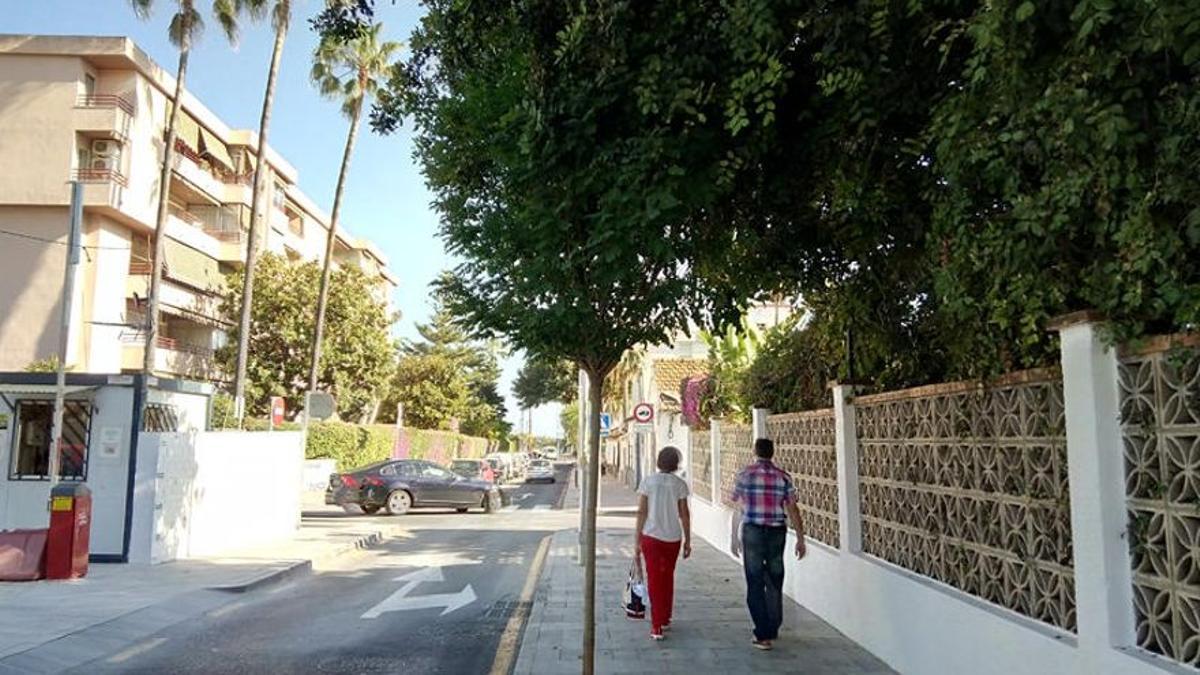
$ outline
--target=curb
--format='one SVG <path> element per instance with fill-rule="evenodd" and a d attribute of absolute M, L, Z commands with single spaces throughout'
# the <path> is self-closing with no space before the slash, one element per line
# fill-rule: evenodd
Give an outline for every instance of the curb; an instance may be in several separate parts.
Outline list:
<path fill-rule="evenodd" d="M 375 547 L 400 530 L 401 526 L 397 525 L 365 533 L 353 541 L 338 547 L 324 554 L 312 558 L 289 561 L 284 566 L 260 574 L 244 582 L 226 585 L 208 587 L 208 589 L 230 593 L 244 593 L 287 580 L 308 575 L 317 567 L 331 562 L 345 555 Z"/>
<path fill-rule="evenodd" d="M 260 574 L 247 581 L 228 585 L 210 586 L 208 590 L 220 591 L 230 593 L 246 593 L 272 584 L 279 583 L 293 577 L 308 575 L 312 570 L 313 560 L 301 560 L 289 561 L 285 566 Z"/>

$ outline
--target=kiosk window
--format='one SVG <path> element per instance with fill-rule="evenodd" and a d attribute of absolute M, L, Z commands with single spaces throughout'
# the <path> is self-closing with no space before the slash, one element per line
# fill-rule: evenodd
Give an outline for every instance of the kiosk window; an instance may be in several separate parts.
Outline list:
<path fill-rule="evenodd" d="M 49 476 L 49 465 L 54 403 L 49 400 L 19 400 L 16 405 L 12 460 L 8 478 L 16 480 L 47 480 Z M 90 401 L 64 401 L 63 416 L 63 436 L 61 448 L 60 478 L 66 480 L 86 480 L 87 454 L 92 412 Z"/>

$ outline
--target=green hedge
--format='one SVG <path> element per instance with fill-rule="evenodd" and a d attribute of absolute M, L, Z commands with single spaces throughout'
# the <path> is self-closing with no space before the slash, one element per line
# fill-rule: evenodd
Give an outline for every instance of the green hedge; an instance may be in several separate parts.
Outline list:
<path fill-rule="evenodd" d="M 334 423 L 314 423 L 309 426 L 306 453 L 308 459 L 335 459 L 339 471 L 349 470 L 388 459 L 392 456 L 395 443 L 395 428 L 389 425 L 358 425 L 332 422 Z M 488 440 L 445 431 L 403 429 L 408 445 L 408 456 L 443 463 L 462 457 L 478 458 L 487 453 Z"/>

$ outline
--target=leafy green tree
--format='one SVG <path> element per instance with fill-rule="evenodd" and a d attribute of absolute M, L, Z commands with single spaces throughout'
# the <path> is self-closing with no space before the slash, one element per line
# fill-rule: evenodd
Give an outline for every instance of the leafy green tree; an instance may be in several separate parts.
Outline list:
<path fill-rule="evenodd" d="M 701 403 L 701 412 L 705 418 L 726 418 L 742 421 L 749 421 L 752 405 L 743 398 L 744 380 L 747 372 L 758 356 L 761 340 L 758 330 L 744 317 L 739 325 L 729 325 L 721 333 L 701 332 L 701 338 L 708 348 L 708 367 L 711 379 L 707 393 Z"/>
<path fill-rule="evenodd" d="M 564 406 L 560 413 L 560 424 L 565 441 L 566 447 L 578 452 L 579 415 L 580 413 L 578 400 L 574 400 Z"/>
<path fill-rule="evenodd" d="M 251 214 L 247 239 L 247 247 L 243 278 L 242 299 L 239 321 L 239 336 L 234 373 L 234 386 L 235 412 L 241 415 L 245 394 L 246 363 L 248 355 L 248 339 L 252 314 L 254 270 L 257 261 L 260 233 L 260 221 L 263 216 L 264 198 L 269 169 L 262 150 L 267 147 L 270 123 L 283 48 L 291 21 L 292 11 L 292 0 L 239 0 L 248 13 L 255 19 L 260 19 L 269 12 L 274 36 L 272 52 L 261 111 L 258 135 L 258 160 L 255 165 L 252 185 Z"/>
<path fill-rule="evenodd" d="M 574 400 L 577 394 L 577 379 L 575 370 L 570 362 L 560 359 L 551 359 L 535 356 L 528 356 L 524 362 L 513 383 L 513 393 L 522 407 L 527 409 L 553 402 L 567 403 Z"/>
<path fill-rule="evenodd" d="M 368 30 L 350 40 L 325 39 L 321 41 L 314 55 L 311 77 L 323 96 L 337 99 L 350 122 L 331 213 L 316 309 L 308 382 L 310 389 L 316 389 L 318 385 L 330 282 L 341 207 L 348 173 L 365 102 L 377 92 L 382 81 L 388 76 L 401 46 L 398 42 L 380 41 L 383 24 L 375 24 Z"/>
<path fill-rule="evenodd" d="M 472 340 L 455 319 L 449 308 L 443 304 L 441 296 L 434 294 L 435 306 L 430 322 L 416 325 L 420 340 L 406 340 L 401 347 L 400 362 L 385 409 L 385 419 L 394 419 L 397 404 L 404 404 L 404 424 L 420 428 L 441 429 L 450 428 L 452 420 L 457 420 L 461 433 L 494 439 L 506 436 L 510 430 L 503 397 L 499 392 L 499 345 Z"/>
<path fill-rule="evenodd" d="M 1193 328 L 1200 324 L 1200 138 L 1200 5 L 1192 0 L 1064 2 L 1004 1 L 980 4 L 959 29 L 934 47 L 960 43 L 970 56 L 955 78 L 960 84 L 937 105 L 927 136 L 934 145 L 939 186 L 931 192 L 934 243 L 928 259 L 936 269 L 936 289 L 953 328 L 952 359 L 959 364 L 982 363 L 996 369 L 1034 365 L 1054 357 L 1054 342 L 1044 329 L 1047 318 L 1069 310 L 1096 308 L 1113 320 L 1116 338 Z"/>
<path fill-rule="evenodd" d="M 406 426 L 424 429 L 450 429 L 452 419 L 460 420 L 467 414 L 472 392 L 466 373 L 458 362 L 442 353 L 425 354 L 403 354 L 400 358 L 393 381 L 387 408 L 393 412 L 397 403 L 403 405 L 403 421 Z"/>
<path fill-rule="evenodd" d="M 316 301 L 321 270 L 315 262 L 296 264 L 270 253 L 261 257 L 254 283 L 255 294 L 247 366 L 247 409 L 255 414 L 266 413 L 270 395 L 285 396 L 289 411 L 299 411 L 304 400 L 307 366 L 304 359 L 312 335 L 311 308 Z M 395 366 L 395 346 L 389 334 L 393 318 L 382 301 L 376 300 L 374 282 L 358 269 L 346 266 L 332 275 L 329 306 L 329 349 L 320 374 L 320 384 L 337 396 L 339 416 L 350 421 L 370 420 Z M 225 369 L 235 365 L 241 281 L 237 271 L 230 278 L 232 293 L 222 302 L 221 313 L 232 325 L 229 345 L 217 353 Z"/>
<path fill-rule="evenodd" d="M 663 343 L 694 319 L 718 322 L 736 318 L 740 297 L 724 290 L 729 277 L 722 254 L 736 240 L 726 226 L 699 217 L 732 189 L 729 179 L 739 160 L 738 146 L 772 120 L 773 113 L 756 103 L 755 77 L 770 77 L 771 63 L 786 44 L 746 50 L 745 32 L 777 33 L 772 11 L 748 17 L 713 2 L 702 13 L 678 4 L 610 2 L 576 4 L 545 0 L 493 4 L 430 0 L 426 17 L 412 39 L 413 55 L 372 117 L 377 129 L 394 124 L 393 112 L 411 113 L 418 129 L 417 148 L 442 218 L 441 234 L 449 250 L 463 261 L 445 286 L 454 314 L 483 336 L 503 336 L 517 349 L 572 361 L 590 375 L 590 409 L 585 514 L 584 671 L 594 668 L 595 528 L 599 418 L 603 381 L 633 345 Z M 726 76 L 737 68 L 747 75 L 739 84 Z"/>

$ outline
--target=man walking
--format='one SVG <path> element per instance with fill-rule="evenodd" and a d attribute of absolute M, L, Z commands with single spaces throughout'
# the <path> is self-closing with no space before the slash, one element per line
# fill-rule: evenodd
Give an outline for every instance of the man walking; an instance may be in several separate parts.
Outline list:
<path fill-rule="evenodd" d="M 736 509 L 731 536 L 731 546 L 734 556 L 742 555 L 747 587 L 747 603 L 754 626 L 752 646 L 764 650 L 772 649 L 782 623 L 784 566 L 783 556 L 789 519 L 796 534 L 795 554 L 801 560 L 806 552 L 803 522 L 796 504 L 797 496 L 789 475 L 773 463 L 774 447 L 773 441 L 761 437 L 755 441 L 754 449 L 757 460 L 737 475 L 732 497 Z"/>

